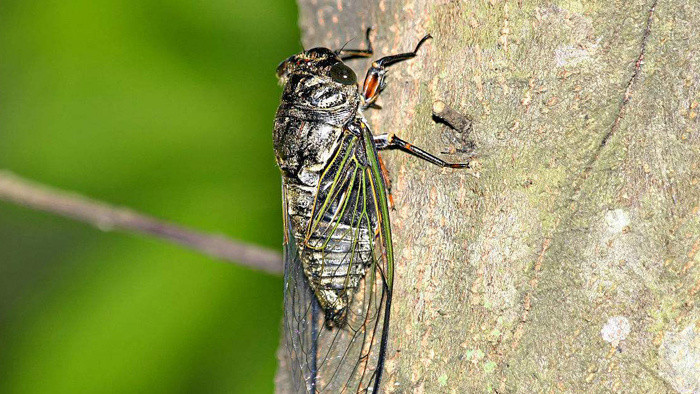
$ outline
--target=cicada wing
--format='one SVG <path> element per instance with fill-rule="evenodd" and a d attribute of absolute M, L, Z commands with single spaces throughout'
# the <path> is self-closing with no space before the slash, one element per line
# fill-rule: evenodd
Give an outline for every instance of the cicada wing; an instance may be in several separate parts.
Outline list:
<path fill-rule="evenodd" d="M 315 391 L 313 381 L 316 369 L 313 364 L 313 360 L 309 360 L 310 354 L 314 353 L 313 348 L 318 335 L 317 328 L 312 329 L 319 306 L 305 276 L 297 245 L 290 227 L 290 220 L 287 208 L 287 197 L 283 188 L 283 209 L 285 233 L 284 238 L 284 316 L 283 320 L 285 343 L 287 350 L 292 384 L 291 393 L 311 393 Z"/>
<path fill-rule="evenodd" d="M 371 392 L 376 388 L 383 366 L 387 341 L 392 272 L 391 249 L 385 193 L 381 176 L 373 170 L 371 156 L 376 158 L 376 151 L 368 154 L 365 142 L 355 135 L 348 133 L 341 143 L 338 153 L 323 172 L 307 229 L 295 229 L 293 221 L 289 220 L 289 239 L 285 254 L 285 334 L 292 364 L 296 390 L 318 393 Z M 324 276 L 337 279 L 329 279 L 328 286 L 339 290 L 338 297 L 348 299 L 345 317 L 341 324 L 329 322 L 305 274 L 301 259 L 309 254 L 321 255 Z"/>

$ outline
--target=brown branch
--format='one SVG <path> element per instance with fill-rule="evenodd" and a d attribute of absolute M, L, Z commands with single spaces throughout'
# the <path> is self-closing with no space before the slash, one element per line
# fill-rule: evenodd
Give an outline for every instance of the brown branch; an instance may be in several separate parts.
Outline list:
<path fill-rule="evenodd" d="M 145 215 L 126 208 L 116 207 L 78 195 L 57 190 L 25 180 L 7 171 L 0 171 L 0 200 L 55 214 L 91 224 L 104 231 L 120 230 L 150 235 L 189 247 L 209 256 L 275 274 L 282 273 L 281 254 L 272 250 L 235 241 L 223 236 L 196 231 Z"/>

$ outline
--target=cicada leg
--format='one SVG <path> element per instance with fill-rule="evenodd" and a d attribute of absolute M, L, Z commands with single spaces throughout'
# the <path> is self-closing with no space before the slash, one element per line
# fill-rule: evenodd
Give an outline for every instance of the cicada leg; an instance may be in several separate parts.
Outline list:
<path fill-rule="evenodd" d="M 388 67 L 395 64 L 412 58 L 416 56 L 418 50 L 424 42 L 432 37 L 428 34 L 422 38 L 416 46 L 414 51 L 400 54 L 386 56 L 372 63 L 371 67 L 368 71 L 365 78 L 362 92 L 363 102 L 362 107 L 365 109 L 372 106 L 385 86 L 385 78 Z"/>
<path fill-rule="evenodd" d="M 370 37 L 370 34 L 373 28 L 369 27 L 366 31 L 366 35 L 365 39 L 366 41 L 367 49 L 345 49 L 344 47 L 340 49 L 335 51 L 340 56 L 343 61 L 352 59 L 357 58 L 365 58 L 373 56 L 373 49 Z"/>
<path fill-rule="evenodd" d="M 469 163 L 449 163 L 424 150 L 413 145 L 397 137 L 393 134 L 382 134 L 373 137 L 373 139 L 377 150 L 398 149 L 406 152 L 419 158 L 441 167 L 452 168 L 469 168 Z"/>

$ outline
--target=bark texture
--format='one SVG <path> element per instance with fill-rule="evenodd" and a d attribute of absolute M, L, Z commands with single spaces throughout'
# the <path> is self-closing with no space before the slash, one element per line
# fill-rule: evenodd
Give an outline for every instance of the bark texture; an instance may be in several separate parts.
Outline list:
<path fill-rule="evenodd" d="M 474 120 L 472 133 L 480 157 L 472 173 L 439 169 L 400 153 L 384 153 L 393 181 L 394 210 L 392 223 L 396 253 L 396 279 L 384 392 L 462 393 L 599 392 L 700 393 L 700 120 L 700 4 L 697 0 L 563 1 L 300 0 L 300 21 L 306 49 L 314 46 L 339 47 L 353 37 L 350 47 L 361 47 L 364 28 L 373 25 L 376 57 L 410 50 L 427 31 L 435 38 L 421 48 L 418 58 L 391 68 L 387 89 L 378 100 L 383 109 L 366 113 L 375 133 L 392 132 L 432 152 L 458 150 L 468 144 L 463 135 L 430 120 L 433 102 L 442 101 Z M 358 60 L 356 70 L 360 79 L 366 65 Z M 283 392 L 284 372 L 280 372 L 279 392 Z"/>

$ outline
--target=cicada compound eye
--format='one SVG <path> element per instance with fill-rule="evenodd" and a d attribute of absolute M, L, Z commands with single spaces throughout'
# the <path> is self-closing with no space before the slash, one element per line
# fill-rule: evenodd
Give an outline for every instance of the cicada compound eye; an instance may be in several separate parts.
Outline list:
<path fill-rule="evenodd" d="M 330 75 L 333 80 L 344 85 L 351 85 L 356 84 L 357 80 L 356 75 L 353 70 L 341 62 L 339 62 L 332 66 L 330 70 Z"/>

